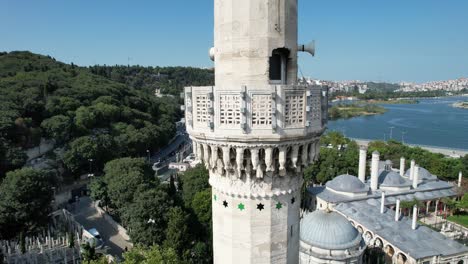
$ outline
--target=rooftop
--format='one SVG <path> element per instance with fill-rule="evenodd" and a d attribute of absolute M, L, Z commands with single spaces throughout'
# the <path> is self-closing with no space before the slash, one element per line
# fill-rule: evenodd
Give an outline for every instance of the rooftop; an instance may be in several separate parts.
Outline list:
<path fill-rule="evenodd" d="M 303 242 L 316 247 L 324 249 L 348 249 L 356 246 L 360 244 L 362 238 L 358 231 L 351 224 L 345 217 L 335 212 L 330 212 L 322 210 L 318 210 L 305 215 L 301 221 L 300 238 Z"/>
<path fill-rule="evenodd" d="M 380 202 L 375 199 L 369 199 L 371 200 L 339 204 L 335 208 L 336 211 L 342 214 L 350 219 L 355 221 L 401 250 L 413 258 L 418 259 L 439 255 L 447 256 L 461 253 L 468 252 L 468 247 L 448 238 L 443 235 L 424 226 L 419 226 L 414 231 L 411 227 L 411 219 L 404 218 L 398 222 L 394 221 L 394 210 L 387 209 L 382 215 L 380 212 Z"/>

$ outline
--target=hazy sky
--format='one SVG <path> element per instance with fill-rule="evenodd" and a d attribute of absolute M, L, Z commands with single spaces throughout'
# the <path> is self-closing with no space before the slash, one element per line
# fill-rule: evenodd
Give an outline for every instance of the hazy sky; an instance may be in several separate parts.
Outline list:
<path fill-rule="evenodd" d="M 337 80 L 353 79 L 383 81 L 422 81 L 452 79 L 460 77 L 468 77 L 468 0 L 393 0 L 389 1 L 367 0 L 299 0 L 299 39 L 301 43 L 315 38 L 317 45 L 317 53 L 315 58 L 305 55 L 300 56 L 299 65 L 304 75 L 322 79 Z M 81 65 L 106 64 L 134 64 L 159 66 L 174 65 L 209 67 L 213 66 L 206 53 L 213 42 L 213 0 L 30 0 L 0 0 L 0 51 L 27 50 L 52 56 L 60 60 Z"/>

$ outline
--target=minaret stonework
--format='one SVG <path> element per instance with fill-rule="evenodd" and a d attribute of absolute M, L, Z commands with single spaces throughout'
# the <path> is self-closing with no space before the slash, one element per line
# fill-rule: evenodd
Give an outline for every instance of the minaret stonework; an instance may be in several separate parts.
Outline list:
<path fill-rule="evenodd" d="M 316 160 L 319 150 L 319 138 L 325 129 L 326 117 L 326 94 L 319 86 L 299 85 L 297 81 L 297 52 L 300 47 L 297 43 L 297 0 L 215 0 L 215 41 L 210 53 L 215 62 L 215 87 L 185 87 L 185 109 L 187 130 L 193 142 L 193 148 L 197 158 L 203 162 L 210 174 L 210 183 L 212 187 L 213 237 L 214 263 L 225 264 L 298 263 L 301 192 L 303 169 Z"/>

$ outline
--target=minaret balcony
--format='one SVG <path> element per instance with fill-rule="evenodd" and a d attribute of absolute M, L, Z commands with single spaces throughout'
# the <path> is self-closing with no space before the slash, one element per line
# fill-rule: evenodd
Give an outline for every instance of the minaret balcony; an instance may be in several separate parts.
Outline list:
<path fill-rule="evenodd" d="M 268 85 L 260 87 L 250 87 L 246 86 L 230 88 L 212 86 L 200 87 L 185 87 L 185 113 L 187 124 L 187 131 L 192 137 L 224 140 L 228 139 L 244 141 L 270 141 L 293 140 L 320 134 L 326 129 L 327 111 L 327 95 L 320 86 L 300 85 Z"/>

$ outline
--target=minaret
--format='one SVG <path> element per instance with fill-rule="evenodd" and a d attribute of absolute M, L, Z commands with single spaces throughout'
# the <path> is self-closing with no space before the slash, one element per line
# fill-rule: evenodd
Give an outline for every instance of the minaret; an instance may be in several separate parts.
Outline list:
<path fill-rule="evenodd" d="M 202 160 L 209 171 L 213 197 L 212 204 L 214 264 L 225 264 L 298 263 L 301 192 L 303 169 L 316 160 L 320 148 L 319 139 L 325 128 L 326 121 L 327 93 L 317 86 L 297 85 L 297 51 L 306 51 L 313 54 L 313 45 L 297 45 L 297 0 L 215 0 L 215 42 L 209 54 L 215 62 L 215 87 L 186 87 L 185 92 L 186 125 L 198 159 Z"/>

